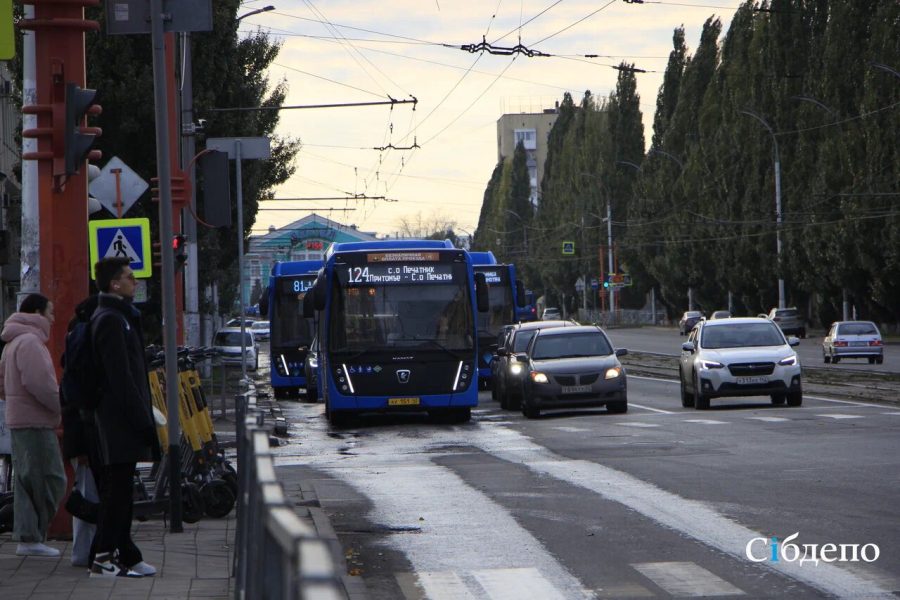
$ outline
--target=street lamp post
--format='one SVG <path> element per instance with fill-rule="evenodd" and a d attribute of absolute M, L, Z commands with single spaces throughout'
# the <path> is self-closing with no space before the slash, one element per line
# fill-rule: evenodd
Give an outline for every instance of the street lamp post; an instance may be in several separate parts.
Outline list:
<path fill-rule="evenodd" d="M 240 22 L 242 19 L 264 12 L 275 10 L 275 7 L 271 5 L 267 5 L 267 6 L 257 9 L 251 11 L 247 13 L 236 18 L 236 22 Z"/>
<path fill-rule="evenodd" d="M 778 285 L 778 308 L 785 308 L 785 289 L 783 276 L 781 275 L 782 265 L 782 241 L 781 237 L 782 221 L 781 173 L 780 164 L 780 156 L 777 138 L 774 131 L 767 121 L 755 112 L 745 109 L 738 112 L 749 116 L 756 120 L 763 125 L 772 137 L 774 153 L 775 185 L 776 215 L 776 251 L 779 274 Z"/>

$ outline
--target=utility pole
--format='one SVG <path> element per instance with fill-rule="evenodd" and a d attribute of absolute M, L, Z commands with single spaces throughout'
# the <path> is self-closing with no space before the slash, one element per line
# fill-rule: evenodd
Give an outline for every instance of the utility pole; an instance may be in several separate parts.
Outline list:
<path fill-rule="evenodd" d="M 181 33 L 183 60 L 182 65 L 180 98 L 181 102 L 181 132 L 182 146 L 181 167 L 189 184 L 190 192 L 186 199 L 191 210 L 184 211 L 182 216 L 183 230 L 187 239 L 187 262 L 185 268 L 184 298 L 185 302 L 184 319 L 185 344 L 189 346 L 201 346 L 199 306 L 199 283 L 197 225 L 194 215 L 196 212 L 195 171 L 191 162 L 195 154 L 197 128 L 194 123 L 193 110 L 191 32 Z"/>

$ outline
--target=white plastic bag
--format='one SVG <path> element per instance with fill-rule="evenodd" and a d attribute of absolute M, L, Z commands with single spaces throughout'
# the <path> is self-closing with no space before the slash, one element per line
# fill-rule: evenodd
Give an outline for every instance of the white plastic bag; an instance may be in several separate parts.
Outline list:
<path fill-rule="evenodd" d="M 73 540 L 71 562 L 72 566 L 89 566 L 89 558 L 91 545 L 96 531 L 96 525 L 86 522 L 73 516 Z M 75 464 L 75 487 L 87 501 L 98 502 L 99 497 L 92 473 L 88 464 Z M 73 459 L 73 463 L 78 462 Z"/>

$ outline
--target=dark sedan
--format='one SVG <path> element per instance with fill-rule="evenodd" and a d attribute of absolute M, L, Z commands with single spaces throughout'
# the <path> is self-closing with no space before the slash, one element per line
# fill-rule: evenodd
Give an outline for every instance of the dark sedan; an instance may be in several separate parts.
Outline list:
<path fill-rule="evenodd" d="M 507 333 L 502 344 L 498 348 L 494 374 L 492 397 L 500 402 L 501 408 L 515 410 L 519 408 L 522 395 L 522 384 L 525 374 L 525 364 L 516 358 L 520 355 L 524 356 L 532 337 L 536 331 L 553 328 L 578 326 L 578 322 L 570 321 L 555 320 L 553 321 L 539 321 L 517 324 Z"/>
<path fill-rule="evenodd" d="M 623 413 L 627 411 L 627 395 L 626 374 L 617 357 L 627 354 L 626 349 L 614 349 L 607 336 L 599 326 L 579 326 L 540 330 L 533 337 L 526 354 L 517 355 L 517 360 L 525 362 L 527 371 L 522 402 L 522 412 L 528 418 L 537 418 L 544 409 L 574 408 L 605 406 L 609 413 Z"/>

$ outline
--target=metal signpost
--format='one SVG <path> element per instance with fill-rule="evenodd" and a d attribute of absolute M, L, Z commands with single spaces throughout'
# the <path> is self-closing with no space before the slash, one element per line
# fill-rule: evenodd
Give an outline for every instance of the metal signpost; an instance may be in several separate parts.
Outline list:
<path fill-rule="evenodd" d="M 268 137 L 254 137 L 236 138 L 207 138 L 205 148 L 227 153 L 229 158 L 235 160 L 236 172 L 235 178 L 236 182 L 238 246 L 238 266 L 239 274 L 238 279 L 240 306 L 241 348 L 241 361 L 242 383 L 247 381 L 246 360 L 246 334 L 244 288 L 244 236 L 243 213 L 242 176 L 241 164 L 243 159 L 267 159 L 271 158 L 270 141 Z"/>

